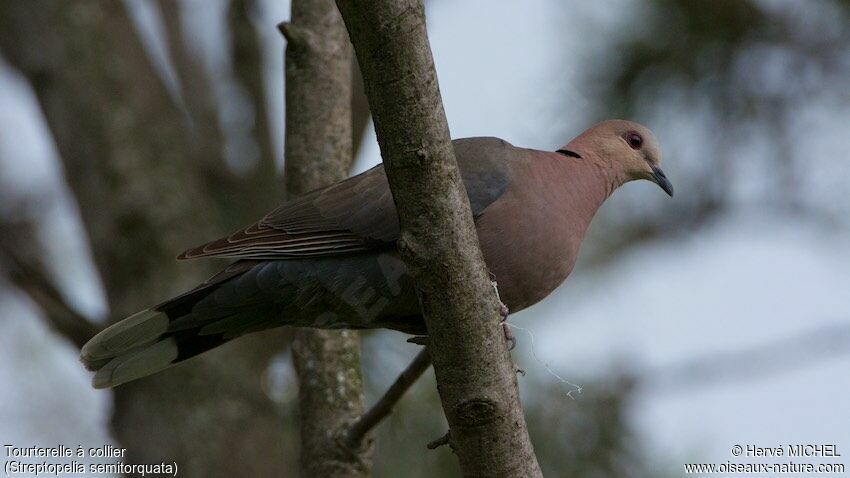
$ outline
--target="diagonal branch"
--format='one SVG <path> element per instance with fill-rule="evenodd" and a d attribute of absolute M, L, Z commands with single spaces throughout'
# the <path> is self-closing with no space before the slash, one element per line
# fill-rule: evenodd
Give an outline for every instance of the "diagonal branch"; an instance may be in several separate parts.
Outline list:
<path fill-rule="evenodd" d="M 256 170 L 257 176 L 253 179 L 276 181 L 276 169 L 267 106 L 263 77 L 263 63 L 261 55 L 262 48 L 255 28 L 252 23 L 250 18 L 252 11 L 258 8 L 258 0 L 233 0 L 230 4 L 228 12 L 228 19 L 231 31 L 232 39 L 234 70 L 236 77 L 250 98 L 254 109 L 252 135 L 259 148 L 260 162 Z"/>
<path fill-rule="evenodd" d="M 54 286 L 43 276 L 28 269 L 21 269 L 13 270 L 9 275 L 10 281 L 27 294 L 29 298 L 41 308 L 50 326 L 80 348 L 101 329 L 69 305 Z"/>
<path fill-rule="evenodd" d="M 32 225 L 27 222 L 10 225 L 3 221 L 0 225 L 0 261 L 3 266 L 3 270 L 8 280 L 22 291 L 42 309 L 51 327 L 76 345 L 80 347 L 100 329 L 71 306 L 56 287 L 38 259 L 38 252 L 26 249 L 37 242 L 34 238 Z"/>
<path fill-rule="evenodd" d="M 406 391 L 412 386 L 431 364 L 428 349 L 423 349 L 400 375 L 379 400 L 351 426 L 345 436 L 345 444 L 351 449 L 360 449 L 362 441 L 366 434 L 370 431 L 381 421 L 392 412 L 392 410 Z"/>
<path fill-rule="evenodd" d="M 213 80 L 199 57 L 193 53 L 187 41 L 187 32 L 184 31 L 183 6 L 181 2 L 170 0 L 157 0 L 165 28 L 164 36 L 168 46 L 169 55 L 179 80 L 180 94 L 188 113 L 191 123 L 190 131 L 197 161 L 203 166 L 198 168 L 200 173 L 209 176 L 208 180 L 214 181 L 213 186 L 221 186 L 224 181 L 233 181 L 232 174 L 228 169 L 223 158 L 223 138 L 218 122 L 218 114 L 213 87 Z"/>

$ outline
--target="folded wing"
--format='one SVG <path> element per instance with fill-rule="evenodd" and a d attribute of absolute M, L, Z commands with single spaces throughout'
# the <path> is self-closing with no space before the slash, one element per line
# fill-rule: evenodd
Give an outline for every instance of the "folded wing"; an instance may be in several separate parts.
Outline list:
<path fill-rule="evenodd" d="M 223 257 L 258 260 L 277 260 L 345 254 L 392 247 L 399 235 L 399 223 L 383 165 L 379 165 L 363 173 L 306 194 L 282 205 L 257 222 L 231 235 L 188 250 L 180 255 L 178 259 L 191 259 L 205 257 Z M 496 138 L 470 138 L 453 142 L 464 183 L 468 193 L 474 216 L 479 217 L 490 203 L 498 199 L 510 183 L 510 171 L 509 162 L 515 149 L 509 144 Z"/>

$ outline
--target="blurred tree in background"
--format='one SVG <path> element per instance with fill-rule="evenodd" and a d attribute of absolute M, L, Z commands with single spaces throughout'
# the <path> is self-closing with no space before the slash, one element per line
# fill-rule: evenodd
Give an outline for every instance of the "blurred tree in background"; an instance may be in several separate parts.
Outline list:
<path fill-rule="evenodd" d="M 655 122 L 689 121 L 703 130 L 696 134 L 699 144 L 665 146 L 677 188 L 689 192 L 668 203 L 647 209 L 644 200 L 605 215 L 608 223 L 591 242 L 599 256 L 610 256 L 621 248 L 674 231 L 693 230 L 730 208 L 743 191 L 749 187 L 747 175 L 762 173 L 743 157 L 756 148 L 764 148 L 774 163 L 766 166 L 772 173 L 752 200 L 768 207 L 790 209 L 819 216 L 822 207 L 809 207 L 819 198 L 806 187 L 813 169 L 812 152 L 799 149 L 806 130 L 802 130 L 804 108 L 822 101 L 845 106 L 850 102 L 850 90 L 823 86 L 847 84 L 850 72 L 844 56 L 850 39 L 850 2 L 839 0 L 812 3 L 745 0 L 723 0 L 708 2 L 685 0 L 661 0 L 637 4 L 640 29 L 627 29 L 614 37 L 608 59 L 587 67 L 587 84 L 594 85 L 600 117 L 654 118 Z M 698 161 L 685 162 L 681 159 L 697 157 Z"/>
<path fill-rule="evenodd" d="M 186 52 L 175 56 L 187 88 L 169 92 L 155 70 L 122 2 L 92 0 L 73 2 L 3 2 L 0 6 L 0 45 L 6 58 L 31 81 L 64 164 L 65 176 L 79 204 L 96 263 L 106 289 L 111 316 L 119 320 L 159 299 L 185 291 L 216 270 L 208 264 L 176 264 L 175 252 L 256 217 L 275 199 L 274 160 L 269 146 L 257 148 L 261 153 L 247 173 L 239 175 L 228 169 L 218 143 L 214 116 L 208 113 L 209 94 L 203 72 Z M 281 330 L 232 344 L 206 356 L 191 367 L 176 367 L 150 380 L 114 390 L 115 406 L 111 423 L 114 435 L 128 451 L 128 462 L 147 463 L 173 460 L 193 476 L 269 475 L 295 460 L 294 450 L 282 434 L 277 406 L 263 393 L 260 380 L 269 359 L 282 347 Z M 233 2 L 230 17 L 235 52 L 242 52 L 238 63 L 242 86 L 261 112 L 264 95 L 257 80 L 260 67 L 256 40 L 248 20 L 247 4 Z M 269 144 L 269 133 L 261 120 L 248 136 L 256 144 Z M 185 47 L 178 24 L 171 20 L 172 51 L 181 52 Z M 182 98 L 192 110 L 182 110 L 176 98 Z M 47 316 L 57 322 L 67 319 Z"/>
<path fill-rule="evenodd" d="M 144 2 L 163 20 L 161 35 L 176 81 L 168 81 L 123 2 L 106 0 L 64 2 L 11 0 L 0 2 L 0 54 L 30 81 L 62 160 L 65 177 L 77 203 L 110 306 L 110 317 L 116 319 L 189 288 L 222 265 L 218 263 L 176 263 L 172 258 L 183 249 L 253 221 L 275 205 L 281 196 L 275 147 L 269 119 L 270 95 L 263 81 L 261 47 L 251 16 L 259 7 L 254 0 L 226 2 L 223 64 L 212 67 L 203 61 L 184 19 L 206 4 L 164 0 Z M 698 123 L 693 143 L 665 142 L 665 153 L 678 194 L 675 203 L 643 197 L 606 211 L 595 223 L 581 267 L 594 268 L 611 261 L 645 240 L 697 230 L 740 201 L 816 216 L 826 222 L 845 220 L 850 208 L 807 188 L 813 159 L 798 132 L 814 103 L 846 108 L 850 101 L 850 67 L 845 54 L 850 41 L 850 1 L 805 2 L 660 0 L 629 5 L 636 27 L 598 34 L 613 38 L 600 61 L 582 68 L 599 117 L 653 118 L 658 123 Z M 243 338 L 187 364 L 115 390 L 111 432 L 128 451 L 128 462 L 178 461 L 182 476 L 298 476 L 297 394 L 274 387 L 267 370 L 273 357 L 279 365 L 288 340 L 286 329 Z M 525 407 L 538 458 L 546 476 L 664 476 L 665 457 L 646 457 L 625 417 L 645 376 L 627 369 L 606 376 L 584 377 L 584 392 L 571 401 L 555 380 L 524 378 Z M 410 392 L 377 433 L 374 476 L 457 476 L 457 466 L 448 447 L 427 452 L 425 444 L 445 433 L 445 424 L 431 374 Z M 15 198 L 2 194 L 0 201 L 25 205 L 3 208 L 1 273 L 42 308 L 47 321 L 76 344 L 96 326 L 64 304 L 50 277 L 33 224 L 43 220 L 36 198 Z M 363 353 L 368 393 L 373 399 L 401 367 L 406 352 L 391 357 L 400 362 L 387 367 L 386 354 L 370 354 L 368 343 Z M 754 186 L 746 181 L 754 166 L 739 159 L 753 150 L 769 152 L 770 185 Z M 361 96 L 355 99 L 355 149 L 368 117 Z M 570 364 L 572 375 L 581 376 L 580 365 Z M 373 339 L 373 348 L 390 347 Z"/>

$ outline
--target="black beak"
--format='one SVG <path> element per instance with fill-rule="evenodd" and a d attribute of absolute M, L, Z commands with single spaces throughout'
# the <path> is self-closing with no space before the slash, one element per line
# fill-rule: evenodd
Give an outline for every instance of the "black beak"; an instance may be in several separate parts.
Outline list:
<path fill-rule="evenodd" d="M 673 196 L 674 192 L 673 186 L 662 170 L 657 166 L 652 165 L 652 176 L 654 181 L 671 197 Z"/>

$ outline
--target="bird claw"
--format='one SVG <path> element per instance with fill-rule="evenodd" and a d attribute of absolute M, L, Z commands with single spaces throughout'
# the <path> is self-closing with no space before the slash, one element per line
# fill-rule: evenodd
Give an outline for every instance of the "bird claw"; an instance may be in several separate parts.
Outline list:
<path fill-rule="evenodd" d="M 501 319 L 500 321 L 505 339 L 508 344 L 508 351 L 512 351 L 516 346 L 516 340 L 507 323 L 507 319 L 510 311 L 506 304 L 502 302 L 499 294 L 497 282 L 491 279 L 491 283 L 495 292 L 499 306 L 499 311 Z"/>
<path fill-rule="evenodd" d="M 502 321 L 501 323 L 505 340 L 508 344 L 508 351 L 512 351 L 516 346 L 517 341 L 508 325 L 507 321 Z"/>
<path fill-rule="evenodd" d="M 507 320 L 507 318 L 509 314 L 509 310 L 507 306 L 503 302 L 499 301 L 500 310 L 499 311 L 503 321 Z"/>
<path fill-rule="evenodd" d="M 500 323 L 502 327 L 504 337 L 508 345 L 508 350 L 512 351 L 516 346 L 517 341 L 512 332 L 507 321 L 509 314 L 509 308 L 500 299 L 496 281 L 492 280 L 492 284 L 498 300 L 500 317 L 501 317 Z M 426 335 L 421 336 L 414 336 L 407 339 L 406 342 L 423 346 L 428 346 L 430 342 L 430 337 Z"/>
<path fill-rule="evenodd" d="M 498 288 L 498 284 L 495 280 L 491 280 L 492 286 L 496 295 L 499 306 L 499 312 L 503 322 L 506 320 L 509 314 L 509 309 L 506 304 L 504 304 L 501 300 Z"/>

